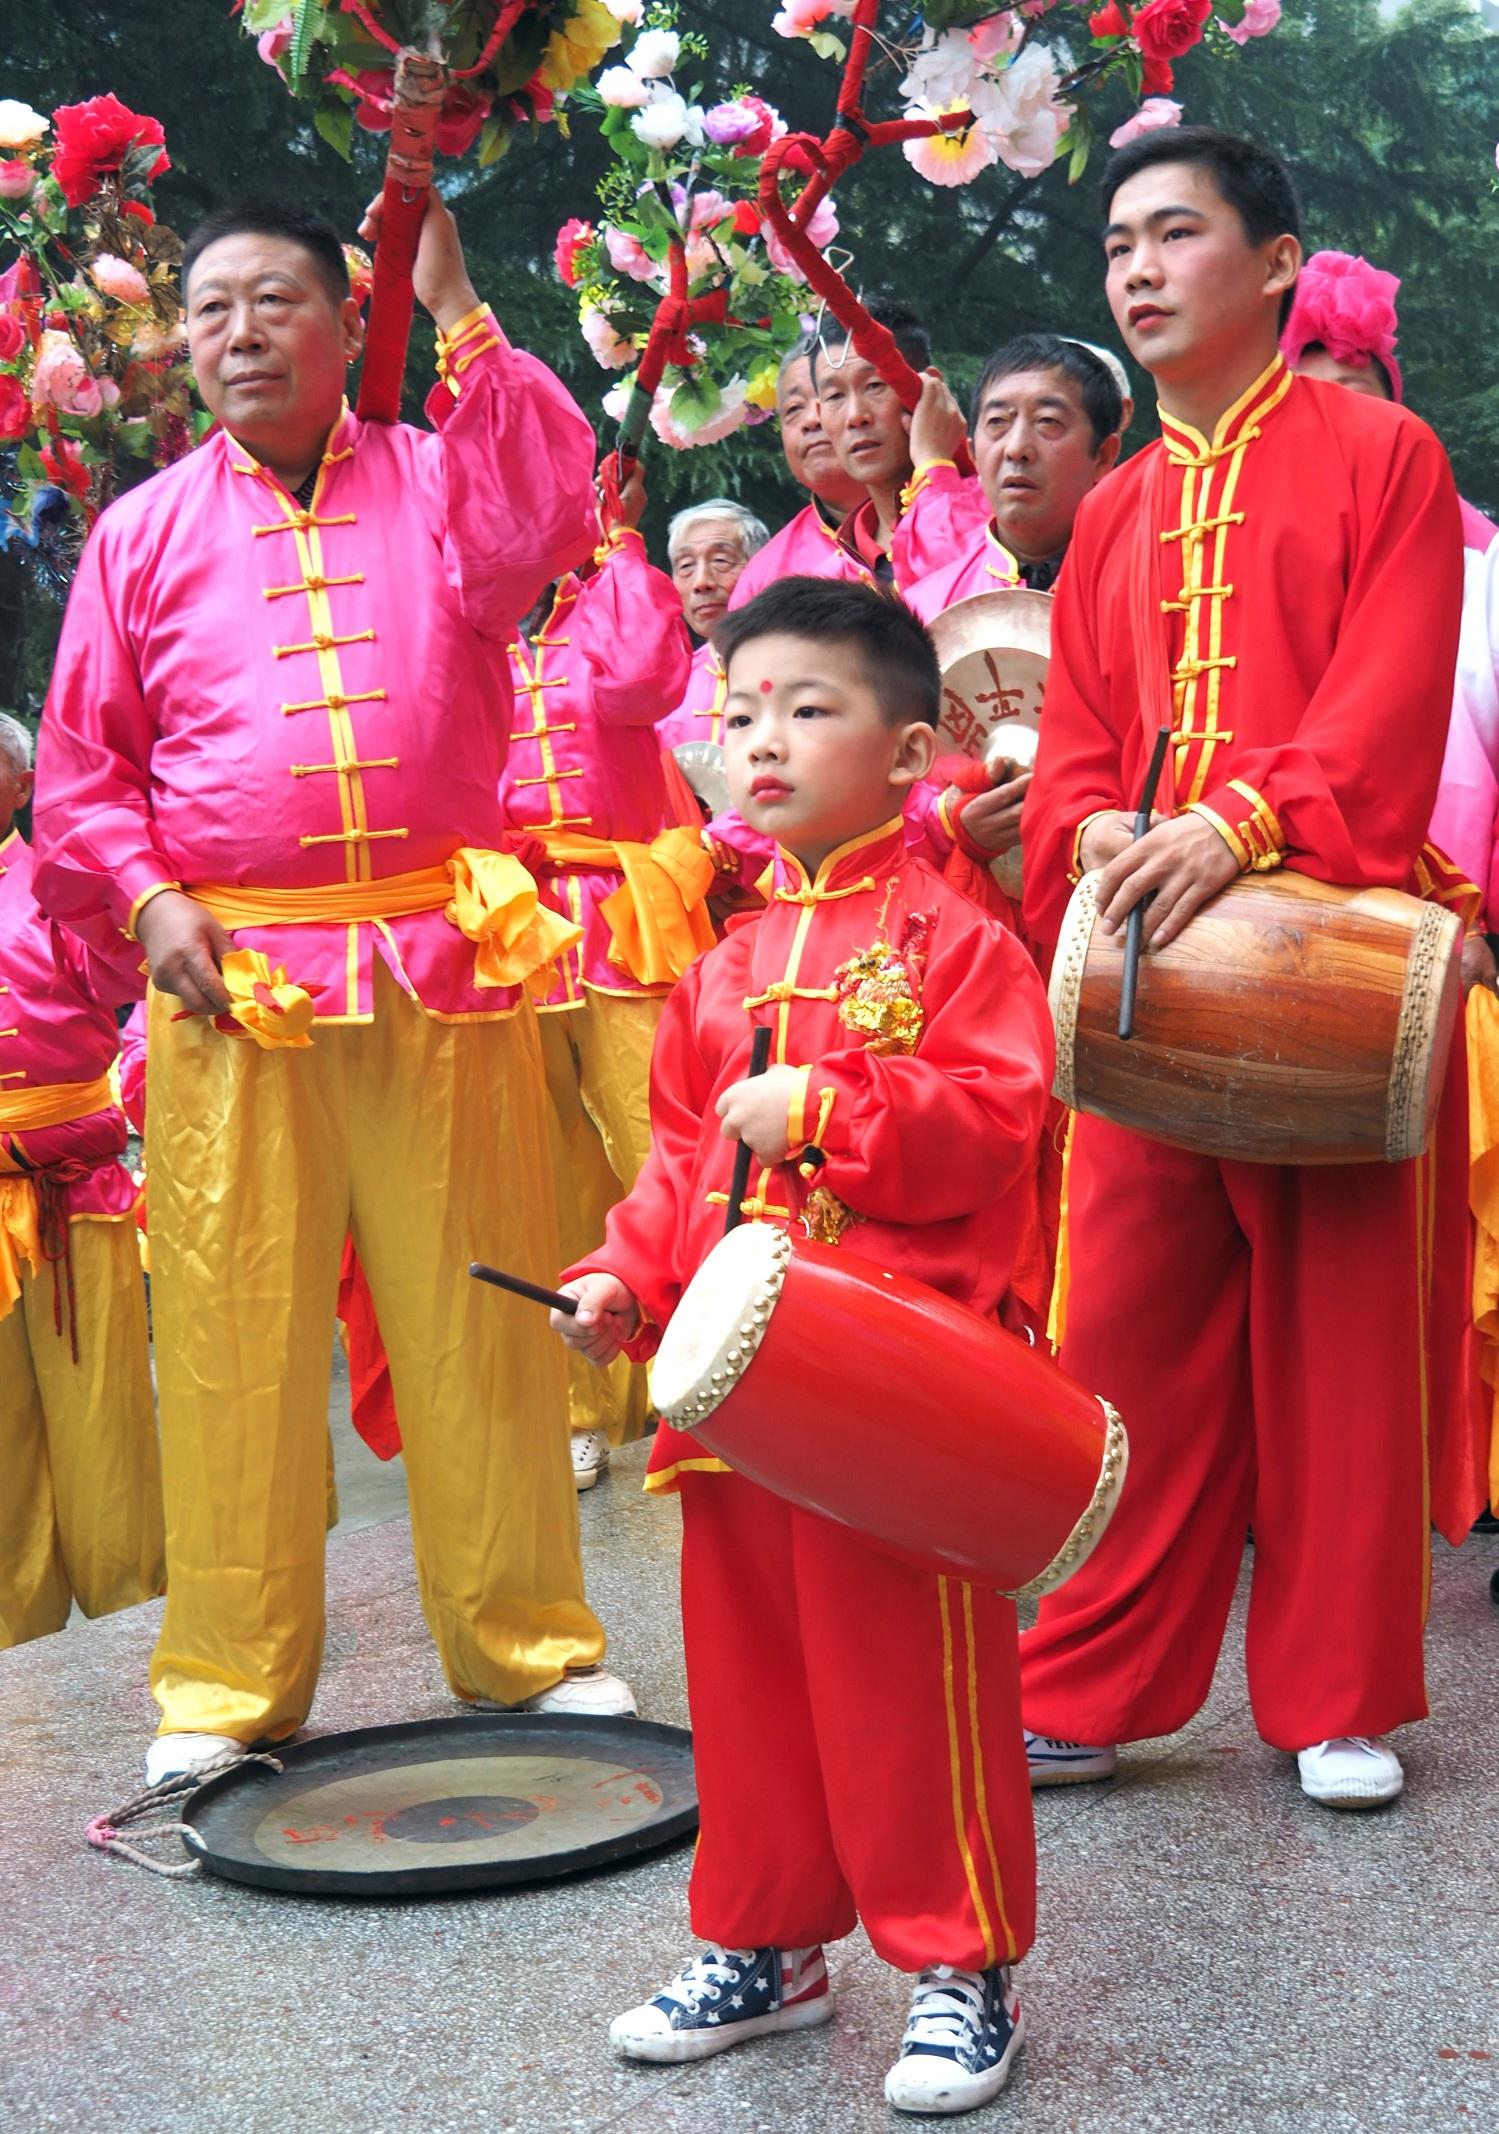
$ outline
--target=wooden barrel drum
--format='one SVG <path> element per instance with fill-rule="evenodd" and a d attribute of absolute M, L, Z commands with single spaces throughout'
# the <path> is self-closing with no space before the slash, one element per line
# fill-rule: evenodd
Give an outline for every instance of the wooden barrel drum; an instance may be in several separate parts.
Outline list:
<path fill-rule="evenodd" d="M 1389 889 L 1345 890 L 1287 870 L 1243 877 L 1215 896 L 1167 947 L 1141 958 L 1134 1037 L 1123 1043 L 1117 1033 L 1125 932 L 1106 936 L 1095 923 L 1096 874 L 1079 882 L 1064 920 L 1051 976 L 1050 1001 L 1057 1039 L 1056 1095 L 1066 1104 L 1185 1150 L 1240 1160 L 1299 1164 L 1405 1160 L 1422 1153 L 1431 1138 L 1460 1004 L 1461 924 L 1454 912 Z"/>

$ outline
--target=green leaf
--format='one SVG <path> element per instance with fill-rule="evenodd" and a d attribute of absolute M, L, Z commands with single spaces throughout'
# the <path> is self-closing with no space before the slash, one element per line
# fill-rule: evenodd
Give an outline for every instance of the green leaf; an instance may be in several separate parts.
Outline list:
<path fill-rule="evenodd" d="M 347 162 L 352 160 L 353 112 L 351 106 L 336 98 L 328 98 L 318 104 L 313 121 L 316 132 Z"/>
<path fill-rule="evenodd" d="M 320 0 L 299 0 L 294 20 L 292 40 L 287 54 L 290 83 L 294 91 L 300 91 L 306 71 L 321 9 Z"/>
<path fill-rule="evenodd" d="M 718 413 L 721 405 L 721 394 L 716 384 L 700 370 L 685 373 L 671 395 L 670 410 L 673 419 L 682 429 L 690 431 L 702 427 Z"/>
<path fill-rule="evenodd" d="M 285 0 L 246 0 L 243 17 L 243 28 L 248 35 L 257 36 L 278 26 L 286 12 Z"/>
<path fill-rule="evenodd" d="M 502 119 L 493 115 L 485 121 L 481 134 L 478 161 L 481 168 L 490 167 L 504 156 L 511 143 L 513 129 Z"/>
<path fill-rule="evenodd" d="M 807 40 L 812 50 L 820 57 L 841 64 L 845 57 L 845 45 L 834 33 L 827 31 L 816 31 Z"/>

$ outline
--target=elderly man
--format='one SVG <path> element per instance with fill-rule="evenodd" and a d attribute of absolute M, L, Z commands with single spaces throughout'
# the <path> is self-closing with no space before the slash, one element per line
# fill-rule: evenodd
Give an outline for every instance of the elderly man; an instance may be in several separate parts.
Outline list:
<path fill-rule="evenodd" d="M 866 499 L 867 491 L 843 467 L 821 422 L 812 374 L 812 343 L 810 339 L 794 348 L 782 362 L 777 381 L 777 414 L 784 458 L 792 478 L 808 493 L 809 501 L 757 553 L 737 581 L 729 604 L 732 609 L 743 605 L 774 580 L 791 575 L 852 576 L 859 575 L 838 540 L 839 527 Z"/>
<path fill-rule="evenodd" d="M 0 1647 L 61 1629 L 75 1600 L 89 1617 L 112 1612 L 161 1592 L 163 1579 L 161 1486 L 149 1368 L 144 1294 L 134 1220 L 136 1189 L 121 1163 L 127 1125 L 108 1081 L 118 1049 L 114 1015 L 99 995 L 120 993 L 88 952 L 45 919 L 32 894 L 32 854 L 13 822 L 32 794 L 31 737 L 16 720 L 0 714 L 0 1455 L 6 1479 L 0 1494 Z"/>
<path fill-rule="evenodd" d="M 463 1701 L 575 1710 L 633 1710 L 626 1686 L 598 1670 L 605 1639 L 583 1595 L 563 1374 L 533 1307 L 507 1304 L 466 1275 L 479 1255 L 546 1277 L 557 1264 L 538 1028 L 524 990 L 572 931 L 537 905 L 535 883 L 507 852 L 499 785 L 512 717 L 505 648 L 540 590 L 593 547 L 593 437 L 552 373 L 511 346 L 470 282 L 452 215 L 431 195 L 415 264 L 414 292 L 436 321 L 443 385 L 428 406 L 438 432 L 357 422 L 342 397 L 362 336 L 336 232 L 297 209 L 225 209 L 196 230 L 182 264 L 190 352 L 217 435 L 106 512 L 88 543 L 69 605 L 46 718 L 38 809 L 38 895 L 51 914 L 150 976 L 148 1148 L 170 1595 L 151 1674 L 163 1726 L 147 1765 L 153 1782 L 244 1744 L 287 1739 L 309 1713 L 322 1647 L 328 1338 L 345 1236 L 352 1233 L 385 1341 L 402 1429 L 419 1587 L 450 1687 Z"/>
<path fill-rule="evenodd" d="M 750 560 L 770 539 L 764 523 L 742 506 L 726 498 L 712 498 L 675 514 L 668 528 L 668 559 L 688 627 L 701 642 L 695 651 L 686 692 L 678 708 L 658 723 L 656 730 L 663 749 L 698 740 L 722 741 L 724 676 L 711 643 L 712 633 L 727 611 L 732 593 Z"/>

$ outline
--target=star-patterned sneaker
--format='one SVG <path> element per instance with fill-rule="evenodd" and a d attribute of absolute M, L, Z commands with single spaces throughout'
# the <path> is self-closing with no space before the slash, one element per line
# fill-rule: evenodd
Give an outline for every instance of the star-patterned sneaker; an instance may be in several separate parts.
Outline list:
<path fill-rule="evenodd" d="M 601 1431 L 593 1429 L 574 1429 L 571 1433 L 571 1449 L 573 1473 L 576 1489 L 581 1492 L 591 1489 L 608 1469 L 610 1460 L 610 1446 L 607 1436 Z"/>
<path fill-rule="evenodd" d="M 899 2059 L 885 2078 L 885 2098 L 896 2110 L 921 2114 L 957 2115 L 992 2101 L 1004 2087 L 1014 2058 L 1024 2039 L 1024 2018 L 1006 1966 L 973 1972 L 936 1964 L 918 1975 Z"/>
<path fill-rule="evenodd" d="M 681 2063 L 707 2058 L 751 2039 L 771 2033 L 815 2027 L 829 2020 L 834 2006 L 821 1947 L 787 1950 L 774 1948 L 732 1949 L 710 1943 L 688 1962 L 676 1978 L 645 2003 L 614 2019 L 609 2041 L 627 2058 L 658 2063 Z"/>
<path fill-rule="evenodd" d="M 1026 1730 L 1024 1736 L 1031 1789 L 1096 1781 L 1114 1777 L 1117 1769 L 1117 1750 L 1112 1746 L 1096 1747 L 1040 1735 Z"/>

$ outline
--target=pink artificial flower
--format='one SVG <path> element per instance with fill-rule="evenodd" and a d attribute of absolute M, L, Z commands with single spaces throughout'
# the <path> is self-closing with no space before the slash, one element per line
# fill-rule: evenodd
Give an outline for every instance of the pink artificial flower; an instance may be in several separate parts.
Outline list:
<path fill-rule="evenodd" d="M 1243 15 L 1237 25 L 1219 19 L 1228 37 L 1242 47 L 1252 39 L 1267 35 L 1277 27 L 1282 15 L 1281 0 L 1248 0 Z"/>
<path fill-rule="evenodd" d="M 583 337 L 599 364 L 606 369 L 622 369 L 634 361 L 638 352 L 632 339 L 621 336 L 603 309 L 593 308 L 584 313 L 581 324 Z"/>
<path fill-rule="evenodd" d="M 49 332 L 44 335 L 32 376 L 31 391 L 33 402 L 39 407 L 49 405 L 61 413 L 88 419 L 98 415 L 104 404 L 101 386 L 70 339 L 65 334 Z"/>
<path fill-rule="evenodd" d="M 261 33 L 256 40 L 256 46 L 259 57 L 268 65 L 275 66 L 292 41 L 294 24 L 291 16 L 284 16 L 271 28 Z"/>
<path fill-rule="evenodd" d="M 993 142 L 980 126 L 974 125 L 962 131 L 916 138 L 903 143 L 903 153 L 915 170 L 931 184 L 949 187 L 967 184 L 982 170 L 997 161 L 997 152 Z"/>
<path fill-rule="evenodd" d="M 658 265 L 634 237 L 610 225 L 605 225 L 603 231 L 605 247 L 612 268 L 632 279 L 649 283 L 656 279 L 660 271 Z"/>
<path fill-rule="evenodd" d="M 91 263 L 88 271 L 96 286 L 105 294 L 120 302 L 135 305 L 144 303 L 150 294 L 146 279 L 133 264 L 113 254 L 101 253 Z"/>
<path fill-rule="evenodd" d="M 1116 149 L 1150 131 L 1180 125 L 1183 109 L 1181 104 L 1165 97 L 1153 97 L 1145 100 L 1136 112 L 1109 136 L 1109 146 Z"/>
<path fill-rule="evenodd" d="M 846 17 L 852 12 L 853 0 L 786 0 L 772 20 L 772 28 L 783 37 L 810 37 L 819 25 L 831 17 Z"/>
<path fill-rule="evenodd" d="M 1023 29 L 1012 8 L 978 23 L 966 32 L 967 40 L 979 60 L 986 63 L 1012 53 L 1022 41 Z"/>
<path fill-rule="evenodd" d="M 704 129 L 709 140 L 719 147 L 737 147 L 757 131 L 761 122 L 758 114 L 751 110 L 746 101 L 730 101 L 711 106 L 704 114 Z"/>
<path fill-rule="evenodd" d="M 820 251 L 824 251 L 838 234 L 839 224 L 833 200 L 830 196 L 818 204 L 805 232 Z M 767 227 L 765 234 L 767 255 L 774 266 L 795 281 L 804 283 L 806 279 L 774 230 Z"/>
<path fill-rule="evenodd" d="M 734 150 L 737 157 L 761 157 L 773 140 L 781 138 L 787 130 L 786 124 L 776 109 L 757 96 L 749 94 L 740 100 L 742 107 L 755 115 L 759 122 L 755 130 L 738 143 Z"/>
<path fill-rule="evenodd" d="M 0 161 L 0 197 L 9 200 L 21 200 L 29 197 L 35 182 L 35 173 L 27 162 L 20 160 Z"/>

